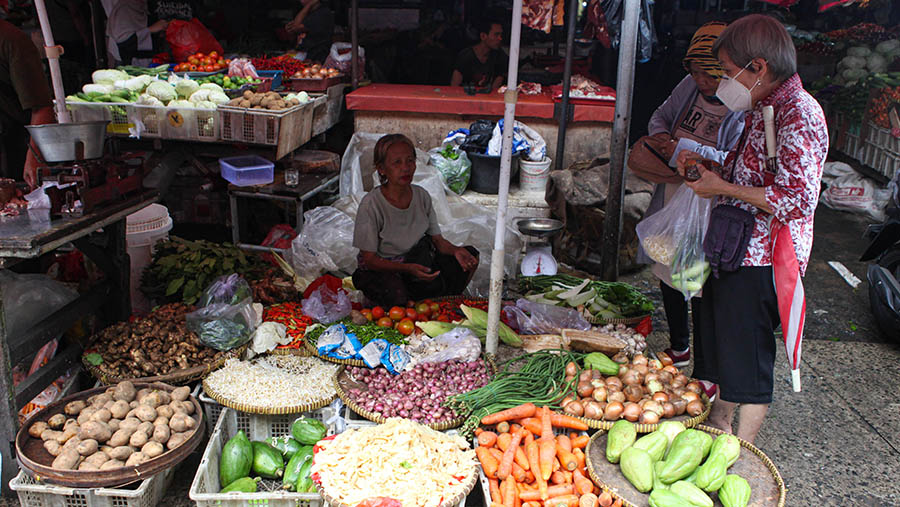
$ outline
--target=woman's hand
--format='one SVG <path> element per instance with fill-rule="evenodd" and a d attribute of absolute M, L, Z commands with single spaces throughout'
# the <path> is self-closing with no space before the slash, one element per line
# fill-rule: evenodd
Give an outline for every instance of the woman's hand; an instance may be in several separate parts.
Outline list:
<path fill-rule="evenodd" d="M 464 271 L 467 272 L 474 270 L 478 265 L 478 259 L 474 256 L 464 247 L 457 247 L 453 254 L 459 264 Z"/>
<path fill-rule="evenodd" d="M 678 155 L 676 159 L 677 166 L 676 166 L 678 173 L 682 176 L 684 176 L 687 162 L 692 159 L 703 159 L 698 153 L 687 149 L 683 149 Z"/>
<path fill-rule="evenodd" d="M 725 182 L 716 172 L 707 170 L 704 168 L 700 168 L 700 178 L 695 181 L 686 181 L 685 184 L 691 188 L 700 198 L 709 198 L 726 194 L 729 183 Z"/>
<path fill-rule="evenodd" d="M 411 264 L 407 264 L 407 273 L 412 276 L 420 280 L 427 281 L 431 281 L 435 279 L 440 273 L 440 271 L 436 271 L 432 272 L 430 268 L 419 264 L 409 263 Z"/>
<path fill-rule="evenodd" d="M 169 24 L 169 20 L 162 19 L 157 21 L 148 27 L 149 32 L 155 33 L 166 30 Z"/>

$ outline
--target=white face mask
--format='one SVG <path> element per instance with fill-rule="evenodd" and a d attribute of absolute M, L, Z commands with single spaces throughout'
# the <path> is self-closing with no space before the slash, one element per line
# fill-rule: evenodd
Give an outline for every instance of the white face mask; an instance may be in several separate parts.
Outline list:
<path fill-rule="evenodd" d="M 723 75 L 717 88 L 716 95 L 723 104 L 727 106 L 730 111 L 739 112 L 750 110 L 752 106 L 752 101 L 751 90 L 761 83 L 759 80 L 754 84 L 753 88 L 749 89 L 736 79 L 749 65 L 749 61 L 734 78 Z"/>

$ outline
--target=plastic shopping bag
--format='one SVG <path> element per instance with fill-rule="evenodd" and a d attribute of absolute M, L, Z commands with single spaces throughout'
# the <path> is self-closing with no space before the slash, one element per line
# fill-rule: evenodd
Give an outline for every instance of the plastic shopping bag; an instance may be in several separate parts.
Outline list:
<path fill-rule="evenodd" d="M 525 159 L 533 161 L 540 161 L 544 159 L 546 155 L 546 144 L 542 136 L 532 129 L 518 121 L 514 122 L 512 152 L 513 154 L 522 153 Z M 487 155 L 492 156 L 499 156 L 501 155 L 504 120 L 500 119 L 497 123 L 492 132 L 492 136 L 488 144 Z"/>
<path fill-rule="evenodd" d="M 324 67 L 334 68 L 345 74 L 350 74 L 352 70 L 352 47 L 350 43 L 344 42 L 336 42 L 332 44 L 329 54 L 324 63 Z M 359 69 L 361 73 L 365 74 L 365 50 L 361 45 L 358 49 L 358 55 Z"/>
<path fill-rule="evenodd" d="M 558 334 L 564 329 L 591 330 L 591 325 L 573 308 L 566 308 L 539 303 L 519 298 L 514 306 L 504 306 L 503 311 L 520 334 L 532 335 L 541 334 Z"/>
<path fill-rule="evenodd" d="M 710 272 L 710 268 L 703 252 L 703 242 L 709 221 L 709 216 L 712 206 L 711 199 L 700 198 L 686 185 L 679 188 L 669 203 L 656 213 L 637 224 L 636 231 L 642 246 L 649 257 L 660 264 L 670 267 L 672 287 L 682 292 L 686 300 L 699 293 Z"/>
<path fill-rule="evenodd" d="M 466 152 L 451 144 L 445 144 L 442 149 L 436 148 L 429 150 L 429 163 L 435 167 L 440 173 L 442 179 L 449 188 L 455 193 L 460 195 L 464 193 L 468 185 L 471 174 L 471 162 L 467 156 Z"/>
<path fill-rule="evenodd" d="M 205 290 L 200 302 L 201 308 L 186 315 L 186 324 L 189 330 L 197 334 L 201 342 L 205 345 L 221 351 L 233 349 L 249 341 L 258 324 L 258 318 L 253 308 L 252 292 L 248 283 L 236 273 L 218 278 Z"/>
<path fill-rule="evenodd" d="M 337 321 L 349 315 L 352 308 L 347 292 L 339 288 L 336 292 L 326 285 L 322 284 L 312 292 L 308 298 L 305 299 L 301 302 L 303 314 L 324 324 L 329 324 Z"/>
<path fill-rule="evenodd" d="M 194 18 L 189 21 L 177 20 L 170 21 L 166 31 L 166 39 L 172 49 L 172 53 L 175 61 L 186 61 L 189 56 L 197 52 L 207 53 L 215 51 L 223 55 L 223 48 L 205 26 L 198 19 Z"/>

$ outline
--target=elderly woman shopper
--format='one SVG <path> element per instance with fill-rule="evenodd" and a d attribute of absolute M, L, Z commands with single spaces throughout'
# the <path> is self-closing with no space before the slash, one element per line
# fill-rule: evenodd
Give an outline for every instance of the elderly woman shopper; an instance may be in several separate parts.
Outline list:
<path fill-rule="evenodd" d="M 727 26 L 724 22 L 714 21 L 701 26 L 694 34 L 682 65 L 688 73 L 651 117 L 648 130 L 661 154 L 669 160 L 669 165 L 674 168 L 679 153 L 688 150 L 721 163 L 737 143 L 744 126 L 744 112 L 732 112 L 714 95 L 723 71 L 712 51 L 712 46 Z M 656 262 L 651 269 L 659 280 L 670 337 L 671 347 L 664 350 L 678 368 L 689 365 L 691 336 L 688 314 L 688 303 L 680 291 L 670 286 L 671 276 L 669 267 Z M 663 208 L 681 186 L 683 179 L 671 173 L 668 178 L 658 182 L 646 216 L 650 216 Z M 695 344 L 699 345 L 700 296 L 690 300 L 695 340 Z M 715 395 L 715 389 L 712 384 L 703 383 L 708 395 Z"/>
<path fill-rule="evenodd" d="M 703 288 L 701 330 L 703 356 L 695 359 L 694 376 L 720 385 L 709 419 L 710 424 L 730 431 L 735 410 L 741 404 L 736 435 L 753 443 L 765 417 L 773 392 L 773 370 L 777 344 L 773 333 L 779 323 L 779 299 L 792 297 L 788 293 L 776 294 L 773 277 L 787 273 L 802 276 L 806 270 L 813 239 L 813 221 L 828 144 L 827 126 L 821 107 L 804 89 L 796 71 L 796 53 L 789 34 L 777 20 L 763 15 L 750 15 L 733 22 L 721 35 L 712 48 L 725 72 L 716 94 L 731 111 L 747 111 L 744 131 L 738 144 L 721 166 L 706 164 L 711 170 L 700 169 L 700 178 L 687 184 L 701 197 L 716 197 L 704 248 L 714 265 L 722 259 L 710 254 L 710 240 L 726 231 L 741 231 L 745 241 L 729 242 L 738 263 L 721 262 L 718 277 L 711 276 Z M 774 167 L 768 167 L 763 110 L 766 105 L 774 109 L 776 152 Z M 681 174 L 698 165 L 689 151 L 678 155 L 678 167 Z"/>

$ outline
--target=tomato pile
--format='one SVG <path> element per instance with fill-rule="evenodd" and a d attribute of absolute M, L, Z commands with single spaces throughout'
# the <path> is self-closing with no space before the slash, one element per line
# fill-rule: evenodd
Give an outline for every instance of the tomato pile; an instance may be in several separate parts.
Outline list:
<path fill-rule="evenodd" d="M 886 88 L 881 90 L 879 95 L 872 100 L 869 111 L 872 117 L 873 123 L 882 128 L 888 129 L 892 128 L 889 117 L 890 110 L 895 106 L 900 104 L 900 87 L 894 88 Z"/>
<path fill-rule="evenodd" d="M 196 53 L 188 57 L 187 61 L 176 64 L 173 72 L 215 72 L 220 70 L 227 69 L 231 59 L 225 59 L 214 50 L 208 54 L 200 53 Z"/>
<path fill-rule="evenodd" d="M 271 321 L 280 323 L 285 325 L 287 329 L 285 334 L 293 340 L 289 344 L 280 346 L 277 348 L 300 348 L 307 326 L 315 323 L 315 320 L 303 314 L 301 304 L 296 302 L 289 302 L 275 305 L 265 308 L 263 316 L 263 321 Z"/>
<path fill-rule="evenodd" d="M 849 28 L 834 30 L 824 34 L 832 40 L 841 40 L 872 44 L 893 38 L 895 35 L 880 25 L 872 23 L 859 23 Z"/>
<path fill-rule="evenodd" d="M 415 322 L 432 320 L 433 315 L 440 310 L 439 304 L 429 300 L 425 300 L 417 304 L 412 301 L 408 302 L 406 307 L 395 306 L 386 311 L 384 307 L 378 306 L 371 308 L 365 308 L 360 311 L 369 321 L 373 322 L 382 327 L 391 327 L 397 330 L 404 335 L 412 334 L 415 329 Z"/>

